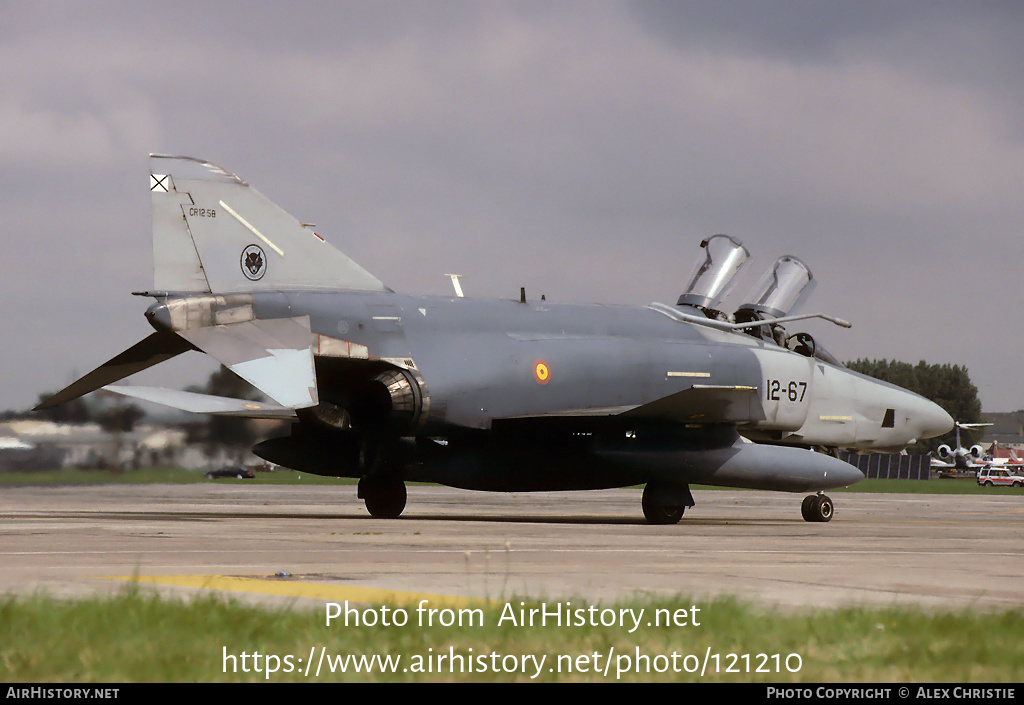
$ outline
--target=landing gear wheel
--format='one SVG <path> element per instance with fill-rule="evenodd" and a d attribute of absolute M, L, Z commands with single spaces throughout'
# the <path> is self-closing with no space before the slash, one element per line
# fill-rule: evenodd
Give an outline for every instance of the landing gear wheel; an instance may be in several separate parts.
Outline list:
<path fill-rule="evenodd" d="M 801 507 L 801 513 L 804 520 L 810 522 L 826 522 L 830 521 L 834 513 L 834 506 L 832 500 L 826 495 L 821 494 L 819 495 L 810 495 L 804 498 Z"/>
<path fill-rule="evenodd" d="M 359 483 L 358 490 L 358 496 L 364 499 L 366 508 L 372 517 L 390 519 L 398 518 L 405 508 L 407 497 L 407 492 L 403 481 L 399 479 L 391 479 L 387 480 L 362 478 Z"/>
<path fill-rule="evenodd" d="M 810 522 L 815 520 L 812 517 L 812 506 L 817 500 L 817 495 L 809 495 L 803 499 L 801 507 L 801 514 L 804 520 Z"/>
<path fill-rule="evenodd" d="M 655 486 L 649 483 L 644 490 L 642 498 L 642 508 L 644 516 L 650 524 L 659 525 L 667 525 L 676 524 L 681 520 L 686 507 L 682 505 L 666 504 Z"/>

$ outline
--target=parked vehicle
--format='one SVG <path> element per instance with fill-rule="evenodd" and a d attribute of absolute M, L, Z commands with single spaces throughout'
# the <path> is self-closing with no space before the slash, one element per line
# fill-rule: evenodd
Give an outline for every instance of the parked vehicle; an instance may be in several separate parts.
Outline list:
<path fill-rule="evenodd" d="M 255 479 L 255 472 L 242 466 L 228 466 L 214 471 L 206 472 L 205 477 L 209 479 L 224 478 L 249 479 Z"/>
<path fill-rule="evenodd" d="M 977 478 L 978 485 L 989 486 L 1010 486 L 1017 487 L 1024 486 L 1024 475 L 1017 474 L 1005 468 L 990 467 L 981 469 L 978 473 Z"/>

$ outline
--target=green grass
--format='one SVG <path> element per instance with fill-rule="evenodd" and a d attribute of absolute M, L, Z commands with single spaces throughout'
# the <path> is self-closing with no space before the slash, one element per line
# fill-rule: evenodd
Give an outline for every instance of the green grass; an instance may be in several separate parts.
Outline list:
<path fill-rule="evenodd" d="M 856 492 L 879 493 L 919 494 L 966 494 L 989 495 L 1024 495 L 1024 487 L 987 487 L 979 486 L 975 479 L 948 479 L 935 478 L 924 481 L 918 480 L 894 480 L 866 479 L 848 488 L 833 490 L 828 492 Z"/>
<path fill-rule="evenodd" d="M 117 472 L 106 470 L 68 468 L 64 469 L 23 472 L 0 472 L 0 486 L 31 486 L 54 485 L 103 484 L 121 483 L 127 484 L 168 483 L 180 484 L 199 483 L 287 484 L 310 485 L 337 484 L 355 484 L 356 480 L 324 477 L 282 469 L 272 472 L 257 472 L 255 478 L 242 480 L 231 478 L 206 479 L 203 471 L 175 468 L 163 468 L 145 469 Z"/>
<path fill-rule="evenodd" d="M 527 627 L 497 624 L 504 604 L 485 609 L 482 625 L 416 627 L 416 609 L 408 607 L 409 626 L 326 626 L 322 606 L 314 611 L 252 608 L 220 597 L 201 597 L 192 602 L 165 600 L 131 588 L 116 597 L 60 601 L 41 596 L 0 600 L 0 682 L 169 682 L 256 681 L 291 682 L 391 680 L 422 681 L 529 681 L 531 673 L 451 672 L 437 668 L 437 654 L 481 657 L 488 654 L 546 656 L 538 681 L 615 681 L 617 668 L 633 666 L 637 651 L 650 658 L 651 672 L 630 670 L 620 680 L 662 680 L 704 682 L 1020 682 L 1024 675 L 1019 656 L 1019 639 L 1024 630 L 1024 617 L 1019 611 L 934 613 L 913 609 L 848 609 L 792 614 L 759 610 L 727 598 L 698 605 L 700 626 L 640 627 L 632 634 L 618 626 Z M 321 646 L 328 655 L 400 655 L 398 674 L 340 672 L 302 675 L 312 648 L 317 661 Z M 691 606 L 690 599 L 633 600 L 599 607 L 674 611 Z M 278 656 L 282 670 L 269 676 L 253 671 L 252 653 Z M 434 658 L 431 673 L 400 672 L 428 655 Z M 800 670 L 792 673 L 784 667 L 788 654 L 799 654 Z M 710 654 L 706 674 L 686 673 Z M 781 654 L 779 673 L 773 660 L 758 659 L 759 654 Z M 670 666 L 673 652 L 680 672 L 652 672 Z M 241 653 L 249 653 L 248 674 L 242 671 Z M 603 668 L 611 652 L 608 676 L 592 671 Z M 572 672 L 549 672 L 560 664 Z M 570 600 L 574 608 L 586 605 L 582 600 Z M 770 673 L 751 672 L 766 664 Z M 290 654 L 293 672 L 286 672 Z"/>

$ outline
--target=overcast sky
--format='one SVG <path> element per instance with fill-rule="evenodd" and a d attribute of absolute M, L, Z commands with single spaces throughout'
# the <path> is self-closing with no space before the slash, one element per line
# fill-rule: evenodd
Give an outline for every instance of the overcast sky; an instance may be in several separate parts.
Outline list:
<path fill-rule="evenodd" d="M 820 282 L 806 308 L 852 320 L 850 331 L 815 322 L 805 327 L 842 360 L 870 357 L 966 365 L 987 411 L 1024 409 L 1022 298 L 1024 294 L 1024 4 L 1017 2 L 538 2 L 0 2 L 0 214 L 3 360 L 0 408 L 28 408 L 43 391 L 58 389 L 152 332 L 142 315 L 150 301 L 129 294 L 153 286 L 147 154 L 184 154 L 213 161 L 237 173 L 398 292 L 450 294 L 447 272 L 461 272 L 467 296 L 516 298 L 520 285 L 553 301 L 640 304 L 676 301 L 706 236 L 723 231 L 742 240 L 755 257 L 734 290 L 733 305 L 781 253 L 802 257 Z M 147 373 L 146 381 L 179 386 L 203 382 L 209 370 L 174 361 Z"/>

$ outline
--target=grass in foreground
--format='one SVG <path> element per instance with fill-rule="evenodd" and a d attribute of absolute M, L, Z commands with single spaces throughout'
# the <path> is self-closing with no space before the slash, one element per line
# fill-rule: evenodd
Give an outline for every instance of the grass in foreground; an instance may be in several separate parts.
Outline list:
<path fill-rule="evenodd" d="M 256 609 L 219 597 L 203 597 L 189 603 L 162 599 L 131 587 L 119 596 L 66 602 L 43 597 L 0 600 L 0 682 L 267 682 L 362 681 L 528 681 L 537 670 L 532 664 L 509 673 L 501 671 L 524 656 L 546 657 L 537 680 L 615 681 L 617 669 L 631 667 L 619 680 L 664 680 L 706 682 L 1020 682 L 1024 676 L 1019 657 L 1019 637 L 1024 631 L 1024 616 L 1018 611 L 991 613 L 956 612 L 936 614 L 914 609 L 846 609 L 793 614 L 761 611 L 728 599 L 698 605 L 700 626 L 647 627 L 645 622 L 655 609 L 677 610 L 691 607 L 689 599 L 640 600 L 598 606 L 602 609 L 645 609 L 643 624 L 633 634 L 618 626 L 527 627 L 497 624 L 505 603 L 483 610 L 483 625 L 419 628 L 414 607 L 408 607 L 409 627 L 326 626 L 323 608 L 312 611 Z M 395 673 L 355 672 L 350 660 L 347 672 L 322 670 L 320 677 L 302 675 L 312 647 L 330 655 L 400 656 Z M 439 672 L 436 658 L 453 652 L 468 659 L 499 654 L 497 673 L 474 667 L 474 673 L 451 673 L 445 659 Z M 279 657 L 281 670 L 269 677 L 253 670 L 253 652 Z M 781 673 L 769 659 L 770 673 L 749 672 L 764 664 L 756 654 L 781 654 Z M 687 672 L 708 653 L 719 655 L 710 659 L 705 675 Z M 800 655 L 801 669 L 793 674 L 784 667 L 789 653 Z M 635 672 L 636 651 L 649 657 L 649 667 Z M 249 654 L 248 673 L 242 671 L 241 653 Z M 598 672 L 612 653 L 607 676 Z M 236 655 L 234 671 L 224 654 Z M 426 673 L 414 673 L 417 657 Z M 672 653 L 681 673 L 672 671 Z M 292 672 L 288 674 L 286 656 L 291 656 Z M 587 603 L 570 599 L 574 609 Z M 731 664 L 738 672 L 725 672 Z"/>

